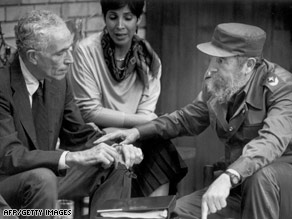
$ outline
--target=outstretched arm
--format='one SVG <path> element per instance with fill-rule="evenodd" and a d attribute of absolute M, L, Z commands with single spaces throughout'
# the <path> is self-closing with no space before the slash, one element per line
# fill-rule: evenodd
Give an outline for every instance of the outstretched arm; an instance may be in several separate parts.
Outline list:
<path fill-rule="evenodd" d="M 140 138 L 140 134 L 138 130 L 139 129 L 133 128 L 132 129 L 120 130 L 118 130 L 116 131 L 103 136 L 95 141 L 94 144 L 98 144 L 107 141 L 120 141 L 120 144 L 129 144 L 133 143 Z"/>

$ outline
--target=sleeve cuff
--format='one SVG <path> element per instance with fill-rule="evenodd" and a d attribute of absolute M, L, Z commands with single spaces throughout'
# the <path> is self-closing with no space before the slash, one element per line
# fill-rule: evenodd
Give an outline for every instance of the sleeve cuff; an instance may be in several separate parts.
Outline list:
<path fill-rule="evenodd" d="M 61 156 L 59 160 L 58 169 L 61 170 L 68 169 L 69 167 L 66 163 L 66 155 L 70 152 L 68 151 L 64 151 Z"/>
<path fill-rule="evenodd" d="M 149 122 L 147 123 L 133 127 L 135 128 L 139 131 L 140 135 L 140 140 L 143 140 L 151 138 L 157 136 L 156 129 L 154 125 L 153 126 L 152 122 Z"/>
<path fill-rule="evenodd" d="M 225 170 L 235 175 L 240 179 L 242 178 L 238 172 L 236 170 L 232 169 L 229 169 Z"/>

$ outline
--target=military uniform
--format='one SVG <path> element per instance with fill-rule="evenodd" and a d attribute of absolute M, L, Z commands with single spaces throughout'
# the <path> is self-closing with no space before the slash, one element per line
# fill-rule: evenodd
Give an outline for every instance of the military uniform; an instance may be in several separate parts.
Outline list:
<path fill-rule="evenodd" d="M 289 218 L 292 214 L 291 209 L 292 197 L 292 97 L 292 74 L 274 63 L 264 60 L 262 64 L 258 67 L 242 90 L 237 93 L 228 104 L 222 104 L 204 88 L 192 103 L 168 115 L 163 116 L 149 123 L 138 128 L 141 138 L 158 135 L 167 138 L 171 138 L 184 135 L 198 135 L 210 125 L 225 145 L 225 161 L 228 168 L 236 170 L 242 178 L 242 185 L 231 190 L 231 194 L 228 198 L 228 207 L 217 214 L 225 214 L 230 206 L 235 213 L 233 216 L 237 217 L 238 207 L 242 212 L 242 218 Z M 178 202 L 177 211 L 180 215 L 190 215 L 185 218 L 199 218 L 201 197 L 205 190 L 181 198 Z M 268 204 L 270 209 L 263 209 L 262 203 Z M 234 214 L 229 212 L 228 216 Z"/>

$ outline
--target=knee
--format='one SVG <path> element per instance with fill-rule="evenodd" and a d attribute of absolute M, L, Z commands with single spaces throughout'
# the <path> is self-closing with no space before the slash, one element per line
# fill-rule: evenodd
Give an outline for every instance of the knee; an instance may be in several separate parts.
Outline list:
<path fill-rule="evenodd" d="M 28 177 L 34 182 L 40 185 L 46 186 L 50 186 L 53 187 L 57 185 L 57 178 L 55 174 L 50 170 L 46 168 L 39 168 L 29 171 Z"/>
<path fill-rule="evenodd" d="M 154 191 L 150 194 L 151 197 L 160 196 L 167 196 L 169 193 L 169 183 L 166 183 L 160 186 Z"/>
<path fill-rule="evenodd" d="M 199 190 L 188 195 L 182 197 L 177 200 L 176 205 L 174 211 L 175 214 L 178 215 L 183 218 L 192 218 L 196 219 L 201 218 L 201 203 L 202 197 L 206 190 L 204 188 L 203 190 Z"/>
<path fill-rule="evenodd" d="M 24 186 L 25 191 L 30 191 L 30 194 L 36 195 L 34 194 L 42 195 L 50 199 L 57 199 L 57 178 L 55 174 L 50 170 L 46 168 L 38 168 L 26 172 L 28 173 L 25 175 L 25 179 L 23 180 Z"/>
<path fill-rule="evenodd" d="M 261 188 L 263 189 L 269 187 L 273 186 L 277 186 L 277 173 L 273 170 L 275 169 L 270 168 L 270 166 L 267 166 L 259 170 L 250 177 L 246 179 L 245 183 L 244 184 L 244 189 Z"/>

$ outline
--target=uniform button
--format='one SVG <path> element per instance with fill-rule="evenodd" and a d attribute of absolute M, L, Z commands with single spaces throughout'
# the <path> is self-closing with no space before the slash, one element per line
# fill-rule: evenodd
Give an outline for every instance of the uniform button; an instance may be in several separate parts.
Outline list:
<path fill-rule="evenodd" d="M 244 108 L 242 111 L 242 114 L 245 114 L 246 110 Z"/>
<path fill-rule="evenodd" d="M 233 127 L 229 127 L 229 131 L 232 132 L 234 128 Z"/>

